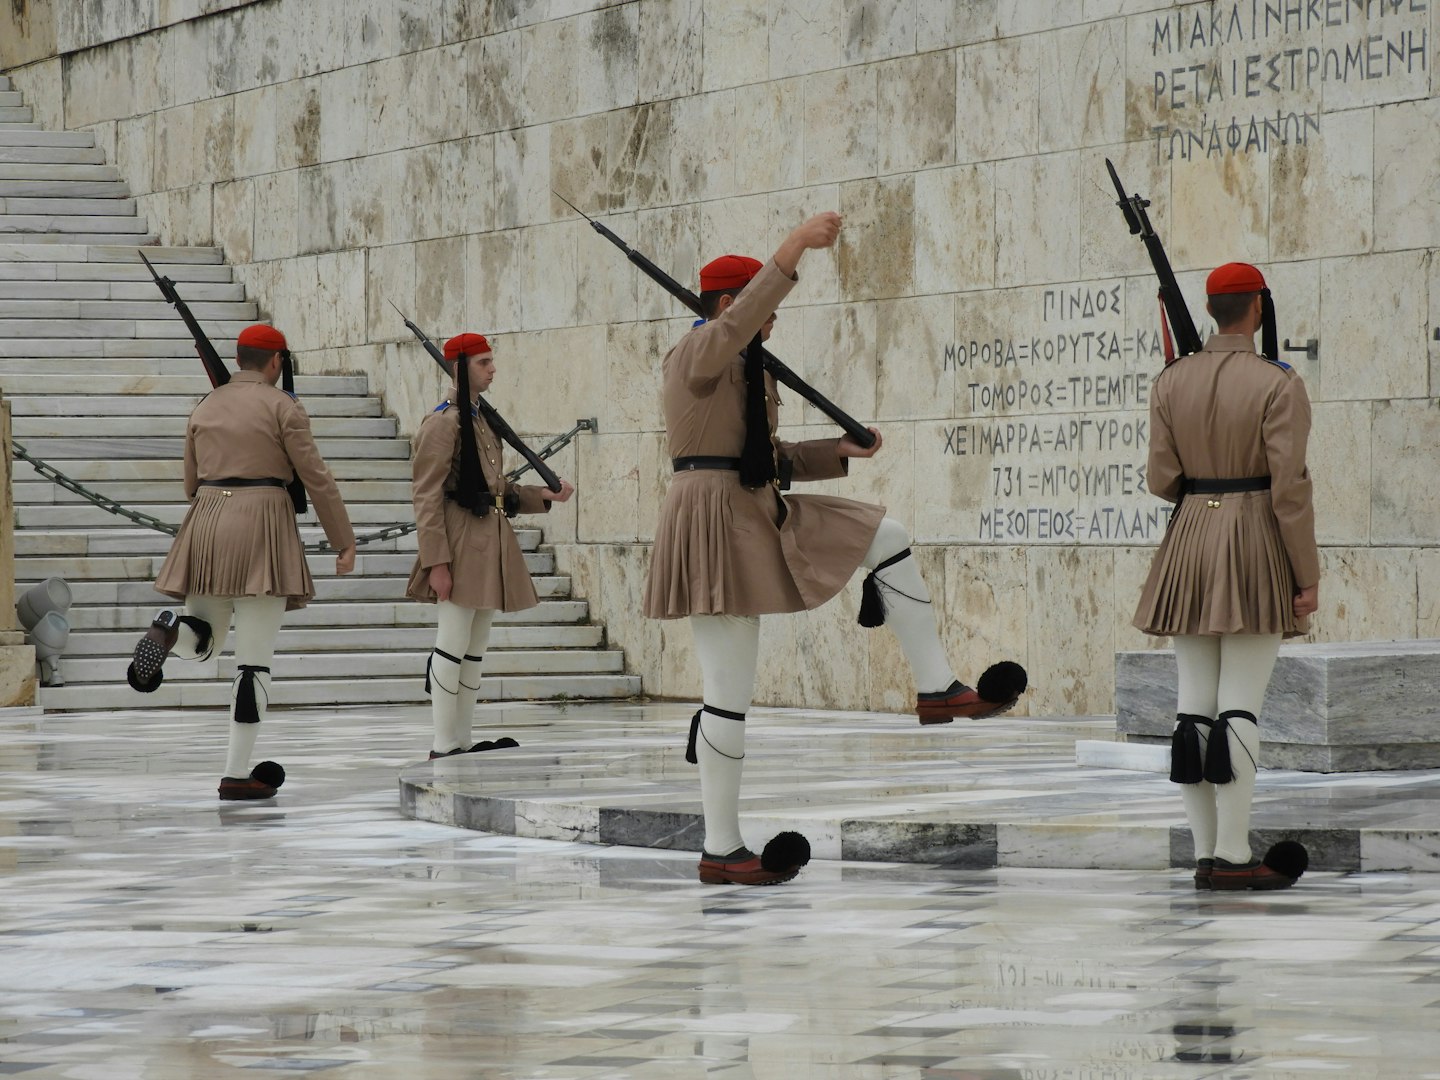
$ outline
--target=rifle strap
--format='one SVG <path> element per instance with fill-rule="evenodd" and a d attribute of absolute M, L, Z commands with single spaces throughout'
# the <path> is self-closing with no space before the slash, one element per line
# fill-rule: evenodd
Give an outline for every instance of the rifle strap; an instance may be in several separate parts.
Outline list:
<path fill-rule="evenodd" d="M 1174 344 L 1165 309 L 1163 291 L 1159 294 L 1160 322 L 1163 340 L 1164 356 L 1166 365 L 1173 363 L 1176 358 Z"/>

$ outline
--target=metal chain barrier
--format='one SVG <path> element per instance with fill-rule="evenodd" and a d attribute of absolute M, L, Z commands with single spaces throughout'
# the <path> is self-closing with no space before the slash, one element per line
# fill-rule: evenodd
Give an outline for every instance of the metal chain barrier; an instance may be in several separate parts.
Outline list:
<path fill-rule="evenodd" d="M 30 464 L 39 475 L 108 512 L 127 519 L 147 528 L 175 536 L 179 528 L 143 512 L 127 508 L 115 500 L 94 491 L 29 453 L 24 446 L 11 440 L 14 457 Z M 536 456 L 544 461 L 557 453 L 584 431 L 598 432 L 597 419 L 577 419 L 572 429 L 552 439 Z M 399 538 L 414 532 L 418 527 L 415 522 L 385 528 L 356 537 L 357 546 Z M 322 540 L 305 545 L 306 552 L 333 552 L 327 541 Z M 513 483 L 533 467 L 528 463 L 506 474 L 507 480 Z"/>

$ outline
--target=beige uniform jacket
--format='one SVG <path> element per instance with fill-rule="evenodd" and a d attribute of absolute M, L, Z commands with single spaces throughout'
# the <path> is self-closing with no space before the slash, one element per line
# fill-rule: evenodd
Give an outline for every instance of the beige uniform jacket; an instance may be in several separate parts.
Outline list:
<path fill-rule="evenodd" d="M 413 496 L 419 550 L 406 593 L 416 600 L 435 602 L 436 596 L 429 580 L 430 567 L 449 562 L 453 580 L 450 602 L 476 610 L 522 611 L 540 602 L 513 528 L 503 512 L 494 508 L 479 517 L 445 496 L 456 489 L 459 476 L 460 433 L 453 391 L 449 400 L 426 418 L 414 438 L 412 449 Z M 519 498 L 519 513 L 534 514 L 549 512 L 544 486 L 511 485 L 504 476 L 502 442 L 496 433 L 476 415 L 473 421 L 480 466 L 490 493 L 501 496 L 513 490 Z"/>
<path fill-rule="evenodd" d="M 330 545 L 337 550 L 355 544 L 354 533 L 336 483 L 315 445 L 306 411 L 295 398 L 267 382 L 259 372 L 242 369 L 204 398 L 193 411 L 187 425 L 184 455 L 185 493 L 192 503 L 155 585 L 159 592 L 180 599 L 192 594 L 233 597 L 271 595 L 288 597 L 288 608 L 301 607 L 314 593 L 288 491 L 279 487 L 212 487 L 200 481 L 271 478 L 287 481 L 298 473 Z"/>
<path fill-rule="evenodd" d="M 1135 626 L 1153 634 L 1303 634 L 1308 627 L 1293 615 L 1293 593 L 1318 582 L 1319 572 L 1310 476 L 1305 461 L 1312 412 L 1303 382 L 1291 369 L 1258 356 L 1250 338 L 1215 334 L 1199 352 L 1176 361 L 1156 377 L 1152 393 L 1148 484 L 1155 495 L 1180 504 L 1153 562 L 1135 618 Z M 1182 495 L 1184 479 L 1234 479 L 1269 475 L 1272 487 L 1265 491 Z"/>
<path fill-rule="evenodd" d="M 812 609 L 834 596 L 852 576 L 868 549 L 885 511 L 881 507 L 827 496 L 781 495 L 774 486 L 745 489 L 734 470 L 682 470 L 673 476 L 661 508 L 644 605 L 647 617 L 674 618 L 695 614 L 754 615 Z M 664 358 L 662 395 L 670 457 L 740 457 L 744 445 L 746 385 L 742 352 L 795 284 L 772 261 L 768 261 L 723 314 L 692 329 Z M 766 374 L 767 408 L 771 437 L 780 455 L 793 462 L 793 481 L 822 480 L 847 475 L 847 461 L 838 454 L 838 438 L 791 443 L 776 439 L 779 399 L 773 378 Z"/>

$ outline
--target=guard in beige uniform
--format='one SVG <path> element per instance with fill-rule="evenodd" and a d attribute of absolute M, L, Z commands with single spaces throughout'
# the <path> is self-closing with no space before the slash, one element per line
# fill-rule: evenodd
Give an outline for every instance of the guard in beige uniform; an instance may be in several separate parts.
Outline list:
<path fill-rule="evenodd" d="M 701 305 L 707 316 L 664 357 L 663 398 L 669 448 L 675 472 L 661 509 L 643 610 L 652 619 L 690 618 L 702 671 L 704 703 L 692 720 L 687 759 L 699 764 L 706 836 L 698 873 L 702 882 L 769 885 L 791 879 L 808 858 L 808 843 L 795 833 L 781 833 L 758 858 L 744 844 L 737 819 L 746 714 L 752 700 L 758 657 L 759 615 L 815 609 L 835 595 L 862 565 L 873 571 L 866 584 L 865 625 L 888 620 L 912 668 L 920 696 L 916 707 L 922 723 L 945 723 L 957 716 L 986 716 L 1010 707 L 1025 684 L 1019 665 L 981 680 L 978 692 L 958 681 L 940 643 L 927 589 L 910 556 L 907 530 L 877 506 L 826 496 L 781 496 L 787 482 L 845 477 L 849 459 L 872 457 L 881 447 L 879 432 L 868 450 L 849 437 L 790 443 L 776 439 L 779 399 L 773 377 L 764 370 L 760 343 L 769 336 L 776 308 L 795 285 L 797 264 L 806 249 L 832 246 L 840 228 L 839 215 L 826 212 L 793 230 L 768 264 L 730 254 L 701 269 Z"/>
<path fill-rule="evenodd" d="M 355 537 L 333 477 L 317 450 L 303 405 L 276 385 L 290 359 L 284 337 L 271 326 L 246 327 L 237 340 L 238 373 L 214 390 L 194 409 L 187 425 L 185 449 L 185 491 L 191 505 L 154 586 L 158 592 L 185 601 L 184 615 L 162 610 L 136 647 L 127 676 L 132 688 L 150 693 L 163 682 L 163 662 L 172 649 L 180 658 L 205 660 L 222 649 L 234 616 L 237 675 L 232 688 L 229 752 L 219 791 L 222 800 L 270 798 L 284 781 L 284 770 L 272 761 L 249 766 L 260 723 L 267 711 L 275 638 L 285 611 L 304 606 L 315 593 L 286 485 L 296 476 L 303 482 L 336 556 L 336 574 L 348 574 L 355 565 Z"/>
<path fill-rule="evenodd" d="M 412 599 L 437 603 L 437 641 L 426 667 L 426 689 L 431 697 L 434 732 L 430 758 L 519 745 L 509 737 L 472 743 L 471 734 L 483 660 L 495 613 L 527 610 L 539 601 L 509 517 L 548 512 L 551 503 L 569 500 L 574 487 L 563 480 L 560 493 L 541 486 L 511 485 L 504 475 L 502 441 L 475 409 L 476 396 L 489 388 L 496 372 L 492 349 L 483 335 L 468 333 L 449 339 L 443 354 L 455 364 L 457 388 L 425 420 L 414 438 L 412 467 L 419 552 L 406 592 Z M 460 399 L 471 403 L 466 411 L 455 406 Z"/>
<path fill-rule="evenodd" d="M 1307 617 L 1317 609 L 1319 567 L 1306 450 L 1312 415 L 1304 383 L 1287 365 L 1254 351 L 1254 333 L 1264 326 L 1268 352 L 1274 349 L 1274 316 L 1268 288 L 1256 267 L 1232 262 L 1215 270 L 1207 280 L 1208 308 L 1220 329 L 1200 351 L 1174 362 L 1157 377 L 1152 394 L 1148 481 L 1152 492 L 1177 504 L 1168 530 L 1154 558 L 1133 623 L 1148 634 L 1173 635 L 1179 679 L 1171 779 L 1181 784 L 1194 841 L 1197 889 L 1276 889 L 1292 885 L 1306 867 L 1304 848 L 1288 840 L 1277 845 L 1260 861 L 1251 859 L 1249 825 L 1259 751 L 1258 719 L 1282 638 L 1307 633 Z"/>

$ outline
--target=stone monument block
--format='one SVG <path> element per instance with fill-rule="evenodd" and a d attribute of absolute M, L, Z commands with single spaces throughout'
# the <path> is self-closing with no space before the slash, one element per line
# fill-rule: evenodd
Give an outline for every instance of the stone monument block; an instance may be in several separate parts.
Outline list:
<path fill-rule="evenodd" d="M 1326 772 L 1436 768 L 1440 763 L 1440 645 L 1440 640 L 1283 645 L 1260 718 L 1264 767 Z M 1168 743 L 1174 725 L 1176 672 L 1173 650 L 1117 653 L 1115 672 L 1117 730 L 1127 742 Z"/>
<path fill-rule="evenodd" d="M 3 473 L 0 477 L 0 708 L 34 705 L 36 692 L 35 659 L 33 648 L 24 642 L 24 638 L 15 621 L 15 573 L 13 537 L 12 472 L 10 449 L 10 416 L 8 404 L 0 396 L 0 461 L 3 465 Z"/>

